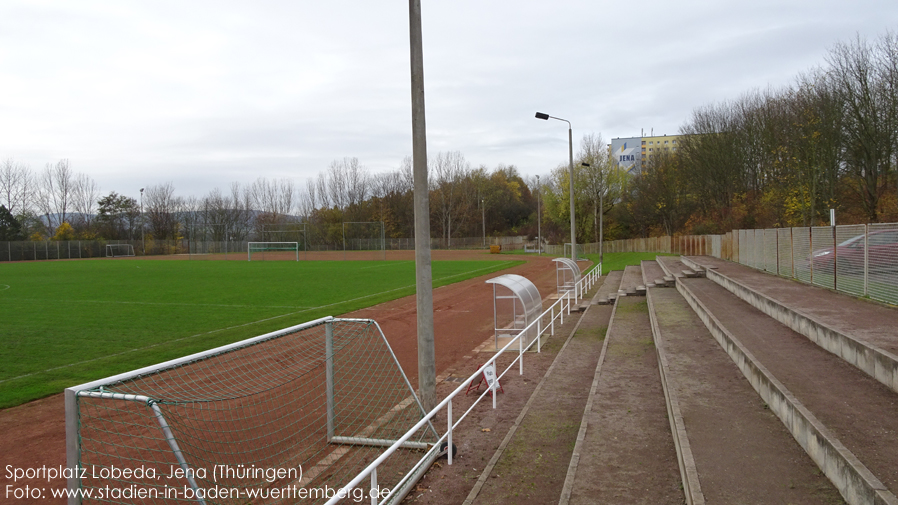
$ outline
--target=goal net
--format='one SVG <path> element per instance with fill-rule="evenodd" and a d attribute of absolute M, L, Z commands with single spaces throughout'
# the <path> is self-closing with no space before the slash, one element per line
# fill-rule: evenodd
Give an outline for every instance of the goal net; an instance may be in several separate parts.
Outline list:
<path fill-rule="evenodd" d="M 577 260 L 585 259 L 583 244 L 578 243 L 576 247 L 577 253 Z M 571 258 L 571 243 L 564 243 L 564 253 L 562 257 Z"/>
<path fill-rule="evenodd" d="M 247 251 L 248 257 L 248 261 L 252 261 L 255 257 L 256 260 L 292 260 L 299 261 L 299 242 L 248 242 Z"/>
<path fill-rule="evenodd" d="M 69 492 L 91 497 L 90 502 L 133 502 L 142 493 L 141 503 L 188 501 L 196 503 L 322 503 L 365 468 L 373 459 L 417 424 L 425 413 L 376 321 L 328 317 L 205 352 L 67 389 L 66 396 L 67 467 L 85 469 L 69 477 Z M 378 471 L 377 484 L 382 491 L 397 485 L 438 437 L 433 426 L 425 422 Z M 357 489 L 367 498 L 368 489 Z"/>
<path fill-rule="evenodd" d="M 106 257 L 116 257 L 135 256 L 134 249 L 132 245 L 128 244 L 106 244 Z"/>
<path fill-rule="evenodd" d="M 375 222 L 343 222 L 342 225 L 344 253 L 344 259 L 365 259 L 386 260 L 384 229 L 384 225 L 382 221 Z"/>

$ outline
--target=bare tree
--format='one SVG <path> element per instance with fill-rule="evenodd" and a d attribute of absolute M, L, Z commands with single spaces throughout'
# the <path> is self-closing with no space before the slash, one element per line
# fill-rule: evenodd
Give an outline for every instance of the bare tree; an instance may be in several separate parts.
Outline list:
<path fill-rule="evenodd" d="M 3 204 L 12 215 L 20 215 L 25 213 L 31 205 L 34 192 L 34 178 L 30 170 L 27 166 L 15 162 L 11 159 L 6 159 L 0 166 L 0 204 Z"/>
<path fill-rule="evenodd" d="M 575 183 L 580 189 L 579 193 L 585 204 L 591 207 L 593 218 L 593 239 L 597 241 L 599 237 L 600 216 L 612 209 L 620 194 L 620 174 L 612 160 L 607 144 L 601 135 L 589 134 L 583 137 L 578 155 L 577 172 Z M 590 166 L 582 166 L 583 162 Z"/>
<path fill-rule="evenodd" d="M 64 159 L 53 165 L 48 162 L 42 174 L 38 190 L 38 201 L 39 211 L 45 216 L 47 227 L 54 229 L 66 221 L 73 193 L 75 178 L 68 160 Z"/>
<path fill-rule="evenodd" d="M 470 166 L 460 151 L 440 152 L 433 161 L 432 174 L 433 190 L 435 194 L 431 202 L 437 206 L 443 236 L 447 241 L 447 246 L 451 247 L 452 228 L 454 220 L 458 218 L 458 209 L 462 201 L 461 186 L 463 182 L 469 176 Z"/>
<path fill-rule="evenodd" d="M 177 238 L 178 224 L 177 214 L 178 208 L 178 200 L 174 195 L 174 187 L 171 181 L 166 183 L 147 187 L 144 196 L 144 203 L 145 211 L 150 227 L 150 231 L 156 240 L 171 240 Z"/>
<path fill-rule="evenodd" d="M 858 37 L 851 43 L 839 43 L 829 52 L 828 61 L 831 67 L 829 75 L 844 107 L 843 125 L 844 145 L 844 159 L 851 174 L 857 182 L 864 209 L 870 222 L 878 221 L 879 205 L 894 158 L 897 139 L 895 103 L 890 103 L 895 97 L 894 82 L 889 82 L 892 69 L 897 63 L 890 61 L 898 55 L 895 37 L 890 35 L 880 40 L 878 46 Z"/>
<path fill-rule="evenodd" d="M 83 173 L 79 173 L 75 178 L 73 186 L 72 197 L 72 208 L 78 214 L 75 227 L 80 228 L 84 231 L 91 228 L 93 216 L 96 210 L 96 205 L 100 193 L 98 184 L 90 177 Z"/>

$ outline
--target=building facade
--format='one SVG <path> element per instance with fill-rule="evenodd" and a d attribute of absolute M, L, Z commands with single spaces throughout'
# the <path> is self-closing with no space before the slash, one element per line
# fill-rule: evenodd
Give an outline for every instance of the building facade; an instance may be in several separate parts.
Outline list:
<path fill-rule="evenodd" d="M 642 166 L 655 155 L 663 153 L 675 153 L 679 147 L 679 143 L 683 135 L 662 135 L 660 136 L 649 136 L 612 139 L 610 147 L 612 158 L 619 168 L 633 175 L 640 173 Z"/>

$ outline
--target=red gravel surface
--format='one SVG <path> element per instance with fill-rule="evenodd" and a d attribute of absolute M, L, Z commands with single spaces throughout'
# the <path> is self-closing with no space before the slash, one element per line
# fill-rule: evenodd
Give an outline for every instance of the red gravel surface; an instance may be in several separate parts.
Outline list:
<path fill-rule="evenodd" d="M 43 467 L 65 467 L 64 395 L 59 394 L 16 407 L 0 411 L 0 431 L 6 435 L 0 439 L 0 503 L 63 503 L 63 500 L 40 499 L 18 499 L 6 493 L 7 485 L 13 484 L 6 469 L 39 469 Z M 484 281 L 501 273 L 495 273 L 433 290 L 434 307 L 436 362 L 437 375 L 446 372 L 453 363 L 461 360 L 493 333 L 493 288 Z M 372 318 L 379 323 L 412 384 L 417 386 L 417 344 L 415 296 L 410 296 L 342 316 Z M 535 284 L 543 297 L 555 292 L 555 266 L 549 257 L 503 255 L 499 257 L 489 255 L 481 251 L 433 251 L 433 260 L 492 259 L 525 260 L 526 263 L 501 272 L 522 275 Z M 14 484 L 19 488 L 26 486 L 38 487 L 49 492 L 50 488 L 65 488 L 65 479 L 22 479 Z M 387 259 L 414 259 L 414 251 L 387 251 Z M 315 259 L 343 260 L 343 252 L 329 254 L 315 253 Z M 346 259 L 371 259 L 368 252 L 366 257 Z M 190 259 L 184 255 L 179 259 Z"/>

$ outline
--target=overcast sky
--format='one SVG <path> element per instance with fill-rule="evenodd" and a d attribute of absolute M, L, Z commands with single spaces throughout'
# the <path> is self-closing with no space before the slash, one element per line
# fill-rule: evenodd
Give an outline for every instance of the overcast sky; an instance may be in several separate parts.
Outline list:
<path fill-rule="evenodd" d="M 171 181 L 179 194 L 201 196 L 214 187 L 226 188 L 232 181 L 248 183 L 259 177 L 294 179 L 301 188 L 336 158 L 355 157 L 373 173 L 395 169 L 411 151 L 408 3 L 396 0 L 111 1 L 63 0 L 3 0 L 0 4 L 0 159 L 11 158 L 39 171 L 46 163 L 68 158 L 74 170 L 94 177 L 104 194 L 113 191 L 137 197 L 141 187 Z M 737 97 L 748 90 L 791 84 L 799 73 L 822 63 L 831 45 L 860 35 L 871 39 L 898 27 L 898 3 L 894 0 L 735 1 L 703 0 L 616 2 L 557 0 L 422 0 L 428 152 L 460 150 L 473 165 L 515 164 L 524 175 L 544 174 L 567 159 L 566 123 L 535 120 L 537 110 L 572 121 L 575 143 L 585 134 L 597 133 L 606 138 L 676 133 L 695 107 Z"/>

